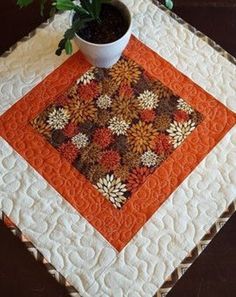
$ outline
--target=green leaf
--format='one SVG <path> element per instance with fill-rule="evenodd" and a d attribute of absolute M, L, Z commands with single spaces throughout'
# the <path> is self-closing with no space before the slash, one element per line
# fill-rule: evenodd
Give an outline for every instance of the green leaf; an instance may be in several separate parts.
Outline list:
<path fill-rule="evenodd" d="M 27 6 L 33 2 L 33 0 L 17 0 L 17 5 L 21 7 L 20 8 L 26 7 Z"/>
<path fill-rule="evenodd" d="M 59 48 L 63 48 L 64 49 L 66 41 L 66 39 L 64 38 L 61 40 L 60 41 L 58 45 Z"/>
<path fill-rule="evenodd" d="M 100 14 L 101 10 L 101 6 L 102 4 L 100 0 L 93 0 L 92 3 L 93 7 L 94 15 L 96 19 L 99 19 Z"/>
<path fill-rule="evenodd" d="M 70 40 L 68 39 L 67 38 L 65 45 L 65 50 L 67 55 L 73 54 L 72 53 L 72 44 Z"/>
<path fill-rule="evenodd" d="M 75 32 L 77 32 L 82 28 L 83 28 L 85 24 L 95 19 L 93 18 L 84 18 L 80 20 L 76 20 L 73 24 L 73 28 Z"/>
<path fill-rule="evenodd" d="M 70 10 L 74 10 L 76 6 L 72 1 L 73 0 L 55 0 L 57 1 L 53 2 L 53 5 L 59 10 L 63 11 Z"/>
<path fill-rule="evenodd" d="M 67 39 L 73 39 L 75 34 L 75 32 L 74 28 L 69 28 L 69 30 L 68 28 L 64 34 L 64 38 Z"/>
<path fill-rule="evenodd" d="M 81 3 L 82 8 L 89 12 L 90 12 L 92 8 L 91 4 L 89 0 L 80 0 L 80 5 Z"/>
<path fill-rule="evenodd" d="M 76 5 L 76 7 L 74 8 L 76 12 L 78 12 L 80 16 L 89 15 L 90 14 L 89 11 L 88 11 L 82 7 Z"/>
<path fill-rule="evenodd" d="M 172 0 L 165 0 L 165 5 L 168 9 L 172 10 L 174 5 Z"/>
<path fill-rule="evenodd" d="M 90 2 L 89 0 L 80 0 L 81 7 L 85 10 L 87 11 L 88 15 L 94 19 L 95 17 L 94 13 L 93 6 Z"/>
<path fill-rule="evenodd" d="M 47 0 L 41 0 L 40 7 L 40 14 L 43 18 L 44 13 L 44 10 L 45 4 Z"/>
<path fill-rule="evenodd" d="M 60 41 L 58 45 L 58 48 L 55 52 L 56 55 L 60 56 L 62 53 L 62 52 L 65 48 L 66 39 L 64 38 L 61 40 Z"/>

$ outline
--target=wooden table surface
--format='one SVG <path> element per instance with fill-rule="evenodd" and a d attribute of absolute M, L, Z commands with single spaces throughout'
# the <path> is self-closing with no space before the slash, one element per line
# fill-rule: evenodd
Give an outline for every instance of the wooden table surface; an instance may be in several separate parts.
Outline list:
<path fill-rule="evenodd" d="M 178 297 L 182 296 L 193 297 L 236 297 L 236 213 L 232 217 L 206 249 L 176 285 L 167 297 Z M 64 288 L 59 285 L 47 272 L 44 266 L 36 262 L 33 258 L 26 250 L 23 244 L 16 238 L 11 233 L 4 225 L 0 223 L 0 297 L 63 297 L 68 295 Z M 174 11 L 185 20 L 210 37 L 230 53 L 236 57 L 236 0 L 175 0 L 175 6 Z M 44 20 L 39 16 L 37 3 L 29 8 L 21 11 L 16 7 L 15 0 L 8 0 L 6 1 L 0 0 L 0 55 L 18 40 L 27 34 L 41 23 Z"/>

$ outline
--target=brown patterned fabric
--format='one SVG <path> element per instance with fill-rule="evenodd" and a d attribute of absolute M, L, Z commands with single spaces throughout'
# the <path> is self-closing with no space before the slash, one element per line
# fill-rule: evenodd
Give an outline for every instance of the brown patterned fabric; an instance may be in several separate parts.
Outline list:
<path fill-rule="evenodd" d="M 139 189 L 149 175 L 167 159 L 174 150 L 178 148 L 202 120 L 201 115 L 183 100 L 166 87 L 159 81 L 155 80 L 140 66 L 130 59 L 122 57 L 118 63 L 108 70 L 93 67 L 75 82 L 65 93 L 61 95 L 39 115 L 31 121 L 32 126 L 51 143 L 54 148 L 83 175 L 117 208 L 121 208 L 130 196 Z"/>

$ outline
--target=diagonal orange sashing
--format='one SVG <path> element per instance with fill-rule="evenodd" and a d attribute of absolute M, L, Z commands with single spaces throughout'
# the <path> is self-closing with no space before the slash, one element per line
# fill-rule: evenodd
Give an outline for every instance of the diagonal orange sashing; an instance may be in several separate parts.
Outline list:
<path fill-rule="evenodd" d="M 159 80 L 204 116 L 204 120 L 170 156 L 154 173 L 149 176 L 144 184 L 132 196 L 120 210 L 115 209 L 112 204 L 105 200 L 83 175 L 82 175 L 53 148 L 29 123 L 33 119 L 50 105 L 59 95 L 64 93 L 72 84 L 80 76 L 90 68 L 80 52 L 73 56 L 51 74 L 22 99 L 12 106 L 0 119 L 0 133 L 13 147 L 19 153 L 68 201 L 119 251 L 130 241 L 135 234 L 177 187 L 189 174 L 235 123 L 235 115 L 218 101 L 211 96 L 159 56 L 136 39 L 133 36 L 125 52 L 125 56 L 143 67 L 152 78 Z"/>

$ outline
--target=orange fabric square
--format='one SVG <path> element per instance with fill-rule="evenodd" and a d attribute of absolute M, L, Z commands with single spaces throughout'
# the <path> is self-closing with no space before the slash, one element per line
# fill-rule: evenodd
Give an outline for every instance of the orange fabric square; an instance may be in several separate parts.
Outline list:
<path fill-rule="evenodd" d="M 86 61 L 80 52 L 70 58 L 23 98 L 14 105 L 1 117 L 0 126 L 1 136 L 20 154 L 82 215 L 119 251 L 126 245 L 151 216 L 178 186 L 189 174 L 235 123 L 235 115 L 218 101 L 211 96 L 155 53 L 133 37 L 125 53 L 126 58 L 132 60 L 142 67 L 149 77 L 153 80 L 159 80 L 177 96 L 183 99 L 183 102 L 204 116 L 195 129 L 191 131 L 181 144 L 149 175 L 144 183 L 128 199 L 121 209 L 117 209 L 98 192 L 87 178 L 66 160 L 57 148 L 52 146 L 47 139 L 38 133 L 32 125 L 36 118 L 54 103 L 57 97 L 61 100 L 68 89 L 72 87 L 75 81 L 91 67 Z M 186 118 L 186 114 L 179 112 L 174 116 L 178 119 Z M 146 119 L 151 117 L 150 112 L 142 115 Z M 68 152 L 73 160 L 74 148 Z M 86 100 L 90 100 L 90 92 L 85 94 Z M 72 144 L 78 144 L 78 137 Z M 68 121 L 64 113 L 65 119 L 63 126 Z M 55 124 L 55 117 L 52 117 L 53 125 Z M 70 128 L 66 133 L 71 133 Z M 176 128 L 172 124 L 172 130 Z"/>

